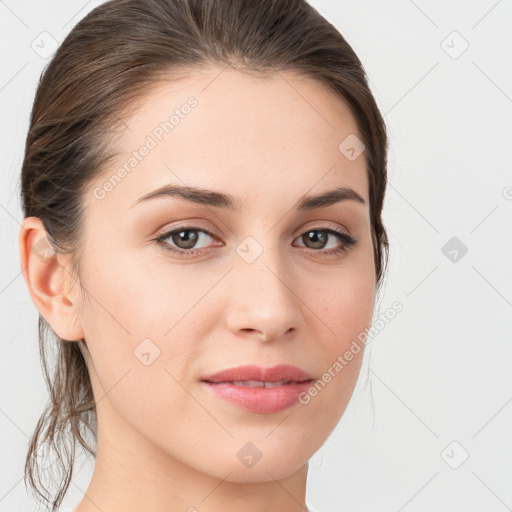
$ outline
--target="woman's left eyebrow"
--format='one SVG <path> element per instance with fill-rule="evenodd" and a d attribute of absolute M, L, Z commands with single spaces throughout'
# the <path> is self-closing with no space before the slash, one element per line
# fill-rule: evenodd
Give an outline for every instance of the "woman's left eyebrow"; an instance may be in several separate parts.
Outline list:
<path fill-rule="evenodd" d="M 160 197 L 180 197 L 186 200 L 197 203 L 218 208 L 223 208 L 233 210 L 234 212 L 241 213 L 242 207 L 242 201 L 229 194 L 208 189 L 172 184 L 167 184 L 159 188 L 146 194 L 135 201 L 129 208 L 146 201 Z M 299 211 L 307 211 L 315 209 L 327 207 L 342 201 L 354 201 L 363 205 L 367 205 L 365 201 L 356 191 L 349 187 L 339 187 L 314 195 L 304 195 L 299 198 L 295 204 L 295 209 Z"/>

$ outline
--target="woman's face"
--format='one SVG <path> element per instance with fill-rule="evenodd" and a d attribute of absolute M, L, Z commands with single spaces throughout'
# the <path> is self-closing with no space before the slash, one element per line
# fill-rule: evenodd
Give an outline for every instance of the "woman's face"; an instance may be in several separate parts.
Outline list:
<path fill-rule="evenodd" d="M 79 318 L 88 350 L 87 358 L 97 404 L 100 443 L 128 452 L 139 465 L 179 463 L 216 477 L 239 482 L 283 478 L 300 469 L 321 446 L 343 414 L 355 386 L 363 353 L 361 349 L 348 363 L 344 355 L 357 335 L 370 325 L 374 303 L 375 279 L 365 153 L 360 154 L 358 128 L 346 104 L 318 83 L 287 72 L 260 79 L 212 66 L 181 80 L 164 84 L 147 96 L 134 116 L 128 118 L 120 141 L 122 153 L 90 188 L 85 198 L 85 241 L 81 281 L 87 294 Z M 271 390 L 230 384 L 206 384 L 204 377 L 247 364 L 267 368 L 291 364 L 322 383 L 315 392 L 293 400 L 298 385 L 284 384 Z M 315 196 L 344 187 L 354 190 L 365 202 L 351 198 L 311 202 L 307 208 L 297 208 L 306 196 Z M 144 200 L 140 199 L 163 186 L 188 187 L 187 196 L 163 195 Z M 357 241 L 352 245 L 329 230 L 338 230 Z M 214 194 L 230 195 L 232 207 Z M 195 188 L 209 191 L 209 204 L 204 193 L 194 192 Z M 156 242 L 157 236 L 177 230 Z M 335 362 L 345 360 L 341 372 Z M 331 379 L 322 376 L 331 369 Z"/>

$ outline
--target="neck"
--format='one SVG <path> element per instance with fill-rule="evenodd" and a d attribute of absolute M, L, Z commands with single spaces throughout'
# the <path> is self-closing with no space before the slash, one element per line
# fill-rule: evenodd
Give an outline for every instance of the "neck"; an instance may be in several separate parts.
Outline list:
<path fill-rule="evenodd" d="M 243 510 L 247 512 L 307 512 L 305 500 L 307 473 L 307 463 L 286 478 L 274 479 L 268 472 L 268 480 L 253 482 L 249 481 L 239 482 L 230 480 L 230 472 L 222 477 L 209 475 L 182 462 L 149 441 L 119 419 L 113 420 L 112 409 L 108 407 L 110 415 L 108 426 L 102 421 L 104 408 L 98 416 L 98 442 L 95 466 L 90 484 L 75 512 L 126 512 L 143 510 L 147 512 L 224 512 L 228 510 Z M 102 400 L 102 405 L 107 406 L 108 400 Z"/>

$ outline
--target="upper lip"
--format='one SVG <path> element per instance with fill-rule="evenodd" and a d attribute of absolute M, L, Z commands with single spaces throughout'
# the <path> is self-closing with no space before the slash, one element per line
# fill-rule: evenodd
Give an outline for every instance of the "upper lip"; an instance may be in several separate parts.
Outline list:
<path fill-rule="evenodd" d="M 295 366 L 283 364 L 268 368 L 252 365 L 242 366 L 225 370 L 202 378 L 201 380 L 214 383 L 234 381 L 246 381 L 277 382 L 282 380 L 287 381 L 294 381 L 301 382 L 313 379 L 307 372 Z"/>

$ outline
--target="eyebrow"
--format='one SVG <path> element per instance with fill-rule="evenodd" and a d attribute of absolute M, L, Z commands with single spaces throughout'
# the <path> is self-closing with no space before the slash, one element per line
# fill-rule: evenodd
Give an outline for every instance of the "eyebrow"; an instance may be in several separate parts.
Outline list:
<path fill-rule="evenodd" d="M 130 208 L 142 202 L 161 197 L 180 197 L 191 202 L 214 207 L 228 209 L 241 214 L 242 206 L 242 202 L 230 194 L 194 187 L 171 184 L 167 184 L 140 197 Z M 326 191 L 316 195 L 305 195 L 300 197 L 296 202 L 294 206 L 298 211 L 307 211 L 319 208 L 327 207 L 342 201 L 354 201 L 363 205 L 367 202 L 354 190 L 348 187 L 338 187 L 331 190 Z"/>

